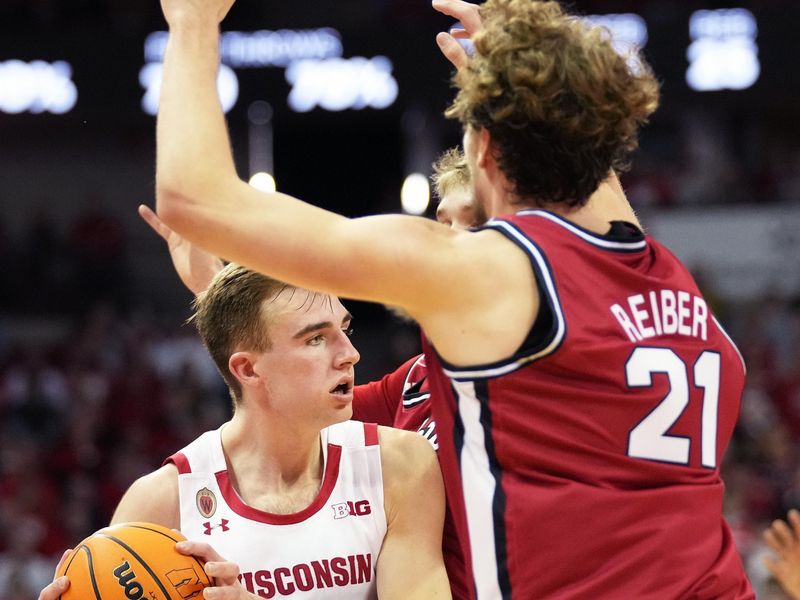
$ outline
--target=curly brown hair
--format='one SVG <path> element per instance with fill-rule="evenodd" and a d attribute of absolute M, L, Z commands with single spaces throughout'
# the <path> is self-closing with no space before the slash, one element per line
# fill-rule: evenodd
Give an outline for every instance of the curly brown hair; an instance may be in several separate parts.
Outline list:
<path fill-rule="evenodd" d="M 442 154 L 433 165 L 433 173 L 431 176 L 431 181 L 434 187 L 435 195 L 440 199 L 454 189 L 467 188 L 471 182 L 471 176 L 466 158 L 462 150 L 458 147 L 453 147 L 442 153 Z"/>
<path fill-rule="evenodd" d="M 557 2 L 529 0 L 489 0 L 479 8 L 484 28 L 474 36 L 475 53 L 467 65 L 453 77 L 459 92 L 445 115 L 457 118 L 465 125 L 489 130 L 492 142 L 492 153 L 519 199 L 532 201 L 539 205 L 562 203 L 572 207 L 583 205 L 611 170 L 625 170 L 628 166 L 628 155 L 638 146 L 637 131 L 658 106 L 659 85 L 646 62 L 640 58 L 635 66 L 613 48 L 607 30 L 565 13 Z"/>

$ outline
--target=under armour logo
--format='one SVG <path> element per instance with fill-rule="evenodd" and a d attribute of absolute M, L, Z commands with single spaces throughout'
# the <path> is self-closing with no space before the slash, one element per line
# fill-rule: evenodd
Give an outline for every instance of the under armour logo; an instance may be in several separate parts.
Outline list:
<path fill-rule="evenodd" d="M 205 529 L 204 534 L 207 535 L 211 535 L 212 530 L 217 528 L 221 528 L 222 532 L 226 532 L 230 529 L 228 526 L 229 521 L 226 519 L 221 519 L 220 523 L 212 526 L 210 522 L 203 523 Z"/>

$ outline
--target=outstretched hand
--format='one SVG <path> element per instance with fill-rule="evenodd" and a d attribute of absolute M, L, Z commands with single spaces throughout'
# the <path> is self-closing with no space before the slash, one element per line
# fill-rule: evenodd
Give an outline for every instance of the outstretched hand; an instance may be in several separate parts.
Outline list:
<path fill-rule="evenodd" d="M 800 512 L 794 509 L 789 511 L 788 518 L 788 523 L 777 519 L 764 533 L 764 538 L 768 546 L 777 554 L 777 558 L 771 557 L 765 557 L 764 564 L 790 597 L 796 600 L 800 600 Z"/>
<path fill-rule="evenodd" d="M 214 277 L 223 267 L 223 262 L 217 257 L 194 245 L 171 229 L 148 207 L 141 204 L 138 209 L 139 214 L 148 225 L 166 241 L 174 267 L 179 277 L 186 287 L 196 295 L 206 290 Z"/>
<path fill-rule="evenodd" d="M 432 0 L 432 7 L 437 11 L 459 20 L 464 29 L 452 29 L 448 32 L 437 33 L 436 41 L 445 57 L 459 70 L 467 64 L 469 58 L 465 50 L 457 40 L 471 38 L 480 30 L 482 23 L 479 11 L 479 6 L 462 0 Z"/>
<path fill-rule="evenodd" d="M 239 566 L 235 563 L 225 560 L 208 543 L 192 541 L 183 541 L 176 544 L 176 550 L 181 554 L 194 556 L 204 562 L 204 569 L 206 573 L 213 581 L 213 586 L 203 591 L 203 598 L 207 600 L 251 600 L 259 598 L 247 592 L 238 580 Z"/>

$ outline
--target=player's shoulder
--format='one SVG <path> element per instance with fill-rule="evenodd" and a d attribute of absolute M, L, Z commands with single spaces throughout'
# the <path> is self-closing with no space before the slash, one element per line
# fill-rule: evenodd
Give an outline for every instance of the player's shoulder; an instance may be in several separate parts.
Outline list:
<path fill-rule="evenodd" d="M 399 515 L 422 503 L 444 501 L 442 478 L 437 456 L 430 443 L 417 433 L 391 428 L 379 427 L 382 475 L 387 518 L 390 523 Z"/>
<path fill-rule="evenodd" d="M 133 483 L 130 489 L 135 490 L 141 493 L 162 496 L 166 494 L 177 493 L 178 487 L 178 477 L 179 471 L 177 466 L 173 462 L 168 462 L 158 469 L 139 478 Z"/>
<path fill-rule="evenodd" d="M 402 479 L 424 470 L 432 465 L 438 466 L 436 454 L 431 445 L 424 437 L 415 432 L 407 431 L 389 427 L 378 426 L 378 434 L 381 451 L 381 459 L 384 475 L 397 476 Z"/>
<path fill-rule="evenodd" d="M 125 493 L 118 506 L 112 519 L 112 524 L 131 521 L 141 521 L 157 523 L 169 527 L 176 527 L 180 525 L 179 507 L 178 469 L 174 464 L 169 463 L 156 470 L 135 480 Z"/>

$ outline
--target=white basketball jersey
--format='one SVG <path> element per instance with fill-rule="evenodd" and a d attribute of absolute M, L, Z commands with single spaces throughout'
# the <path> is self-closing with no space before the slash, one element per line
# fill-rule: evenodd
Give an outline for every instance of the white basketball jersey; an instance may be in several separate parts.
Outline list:
<path fill-rule="evenodd" d="M 387 529 L 377 425 L 348 421 L 323 429 L 321 435 L 324 460 L 323 482 L 316 498 L 306 509 L 294 514 L 271 514 L 246 505 L 231 485 L 220 438 L 221 429 L 204 433 L 180 452 L 166 460 L 178 466 L 181 532 L 189 539 L 207 542 L 222 556 L 240 565 L 240 581 L 248 591 L 264 598 L 278 598 L 286 596 L 320 599 L 377 599 L 375 575 L 377 558 Z"/>

